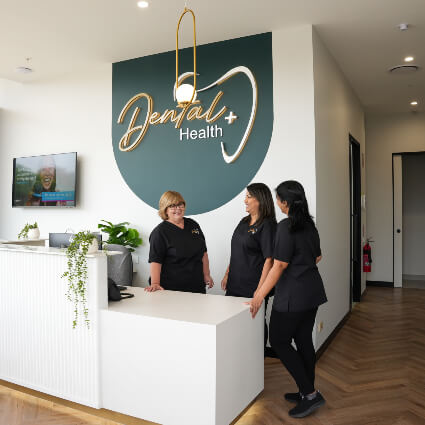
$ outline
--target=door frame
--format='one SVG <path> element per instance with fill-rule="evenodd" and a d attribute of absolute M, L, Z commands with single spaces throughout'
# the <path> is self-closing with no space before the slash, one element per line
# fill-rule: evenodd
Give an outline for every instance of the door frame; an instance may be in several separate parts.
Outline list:
<path fill-rule="evenodd" d="M 350 209 L 349 213 L 350 229 L 350 311 L 353 302 L 361 302 L 361 286 L 362 274 L 361 270 L 362 262 L 361 248 L 362 244 L 361 216 L 362 212 L 361 199 L 361 144 L 349 133 L 349 169 L 350 191 Z M 357 217 L 353 218 L 354 204 L 356 204 L 358 210 Z M 355 270 L 353 267 L 354 263 L 358 263 Z M 356 155 L 353 155 L 353 147 L 356 151 Z M 353 166 L 355 160 L 357 164 Z M 355 221 L 356 226 L 352 226 Z M 356 236 L 354 234 L 357 229 Z M 355 249 L 352 248 L 356 245 Z M 357 169 L 357 175 L 355 172 Z M 356 251 L 356 256 L 354 251 Z"/>
<path fill-rule="evenodd" d="M 402 188 L 403 166 L 403 154 L 392 154 L 392 191 L 393 227 L 392 231 L 393 235 L 393 287 L 402 287 L 402 271 L 403 253 L 402 242 L 403 234 L 402 230 L 403 220 L 402 208 L 403 204 L 403 192 Z M 396 227 L 399 234 L 399 236 L 396 236 Z"/>
<path fill-rule="evenodd" d="M 413 152 L 396 152 L 392 153 L 392 202 L 393 224 L 393 257 L 392 255 L 393 263 L 393 287 L 402 287 L 402 281 L 400 286 L 396 286 L 395 277 L 395 219 L 395 186 L 394 163 L 394 156 L 401 156 L 401 165 L 403 162 L 403 156 L 421 155 L 425 154 L 425 151 L 415 151 Z M 402 226 L 402 216 L 401 214 L 401 221 L 400 226 Z M 403 254 L 401 251 L 401 258 Z M 402 262 L 402 257 L 401 260 Z"/>

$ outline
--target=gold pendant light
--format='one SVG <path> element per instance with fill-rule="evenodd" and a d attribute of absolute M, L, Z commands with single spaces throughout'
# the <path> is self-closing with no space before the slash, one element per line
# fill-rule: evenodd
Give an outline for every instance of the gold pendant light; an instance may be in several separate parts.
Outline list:
<path fill-rule="evenodd" d="M 179 107 L 184 107 L 195 102 L 197 97 L 196 88 L 196 25 L 194 12 L 190 8 L 185 7 L 183 12 L 179 18 L 176 33 L 176 72 L 175 95 Z M 183 17 L 186 13 L 191 13 L 193 20 L 193 85 L 185 83 L 183 84 L 179 84 L 178 57 L 179 43 L 179 30 L 181 21 Z"/>

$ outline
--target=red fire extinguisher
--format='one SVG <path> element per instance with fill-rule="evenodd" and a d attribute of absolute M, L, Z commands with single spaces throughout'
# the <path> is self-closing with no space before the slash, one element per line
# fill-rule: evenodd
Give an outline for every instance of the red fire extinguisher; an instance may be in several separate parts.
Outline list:
<path fill-rule="evenodd" d="M 367 239 L 367 241 L 363 248 L 363 272 L 367 272 L 365 273 L 371 272 L 371 265 L 372 261 L 371 252 L 371 247 L 370 242 L 374 242 L 369 239 Z"/>

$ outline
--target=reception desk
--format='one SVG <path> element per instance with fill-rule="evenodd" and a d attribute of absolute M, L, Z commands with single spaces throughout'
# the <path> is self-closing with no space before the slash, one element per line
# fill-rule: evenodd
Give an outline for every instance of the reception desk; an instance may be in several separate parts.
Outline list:
<path fill-rule="evenodd" d="M 110 303 L 109 308 L 101 311 L 102 395 L 104 406 L 116 411 L 166 425 L 227 425 L 264 389 L 264 311 L 260 311 L 253 321 L 248 308 L 240 298 L 166 291 L 147 293 L 141 288 L 131 288 L 136 297 L 117 303 Z"/>
<path fill-rule="evenodd" d="M 106 255 L 101 252 L 88 256 L 88 298 L 90 329 L 80 324 L 77 329 L 72 329 L 73 307 L 66 298 L 67 281 L 60 278 L 66 266 L 66 256 L 62 249 L 8 245 L 0 245 L 0 266 L 2 271 L 0 289 L 0 379 L 95 408 L 104 408 L 165 425 L 227 425 L 262 391 L 264 379 L 263 338 L 263 310 L 253 321 L 243 299 L 239 298 L 165 291 L 147 293 L 141 288 L 128 288 L 136 297 L 113 303 L 107 301 Z"/>

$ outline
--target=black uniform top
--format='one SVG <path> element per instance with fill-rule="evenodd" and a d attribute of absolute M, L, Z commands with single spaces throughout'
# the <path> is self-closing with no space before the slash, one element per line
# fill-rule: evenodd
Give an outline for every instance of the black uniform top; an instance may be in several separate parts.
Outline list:
<path fill-rule="evenodd" d="M 276 286 L 273 307 L 276 310 L 282 312 L 293 312 L 306 311 L 316 307 L 326 302 L 327 300 L 322 280 L 316 265 L 316 258 L 321 256 L 320 241 L 318 231 L 313 223 L 307 223 L 304 229 L 291 233 L 289 230 L 289 219 L 284 219 L 278 224 L 277 228 L 274 255 L 274 259 L 289 263 L 288 267 L 283 273 Z"/>
<path fill-rule="evenodd" d="M 262 272 L 265 261 L 265 259 L 273 256 L 274 237 L 276 229 L 276 223 L 269 219 L 265 219 L 260 225 L 250 225 L 248 220 L 242 219 L 236 228 L 233 234 L 231 244 L 231 254 L 227 290 L 233 295 L 251 298 L 257 288 Z"/>
<path fill-rule="evenodd" d="M 185 217 L 183 229 L 167 221 L 160 223 L 152 232 L 149 239 L 150 243 L 149 262 L 154 262 L 162 264 L 160 282 L 163 289 L 187 292 L 195 292 L 206 293 L 205 288 L 202 259 L 204 254 L 207 250 L 204 236 L 199 225 L 194 220 Z"/>

